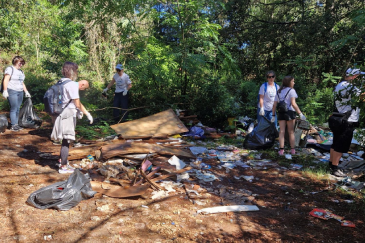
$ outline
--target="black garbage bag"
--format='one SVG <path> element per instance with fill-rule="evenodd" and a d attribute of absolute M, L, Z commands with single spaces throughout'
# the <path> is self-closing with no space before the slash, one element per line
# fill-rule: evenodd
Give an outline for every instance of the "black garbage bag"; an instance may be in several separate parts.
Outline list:
<path fill-rule="evenodd" d="M 243 144 L 245 148 L 250 149 L 264 149 L 271 148 L 274 144 L 275 140 L 278 136 L 278 132 L 275 126 L 275 123 L 271 123 L 266 117 L 261 117 L 260 121 L 256 127 L 254 128 L 252 132 L 247 135 Z"/>
<path fill-rule="evenodd" d="M 28 197 L 27 202 L 37 208 L 42 209 L 54 208 L 60 210 L 68 210 L 77 205 L 81 200 L 85 200 L 93 197 L 97 192 L 92 190 L 89 178 L 77 169 L 75 169 L 74 173 L 70 175 L 70 176 L 66 181 L 58 182 L 49 186 L 40 189 L 34 192 Z"/>
<path fill-rule="evenodd" d="M 42 122 L 42 121 L 35 112 L 33 108 L 33 104 L 32 103 L 31 98 L 27 98 L 24 103 L 22 107 L 19 112 L 19 118 L 18 122 L 19 126 L 27 128 L 37 128 L 41 126 Z"/>
<path fill-rule="evenodd" d="M 0 115 L 0 133 L 6 132 L 5 131 L 8 126 L 8 121 L 6 116 L 4 115 Z"/>

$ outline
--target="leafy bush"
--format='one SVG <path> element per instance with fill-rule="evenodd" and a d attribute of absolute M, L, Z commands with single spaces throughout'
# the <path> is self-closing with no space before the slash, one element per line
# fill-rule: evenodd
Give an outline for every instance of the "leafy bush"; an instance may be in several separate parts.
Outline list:
<path fill-rule="evenodd" d="M 99 121 L 101 122 L 97 122 L 97 124 L 93 125 L 89 125 L 82 123 L 77 125 L 76 128 L 77 137 L 82 137 L 89 140 L 93 140 L 105 137 L 111 135 L 115 135 L 115 131 L 114 130 L 110 128 L 109 124 L 105 121 Z"/>

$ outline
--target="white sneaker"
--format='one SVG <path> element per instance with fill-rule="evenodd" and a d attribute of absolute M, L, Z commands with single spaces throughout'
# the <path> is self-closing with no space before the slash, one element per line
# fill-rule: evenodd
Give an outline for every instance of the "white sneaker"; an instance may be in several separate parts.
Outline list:
<path fill-rule="evenodd" d="M 60 160 L 59 158 L 58 163 L 56 163 L 57 168 L 58 167 L 61 167 L 61 158 Z M 67 165 L 72 168 L 73 168 L 69 163 L 69 161 L 67 161 Z"/>
<path fill-rule="evenodd" d="M 74 168 L 68 165 L 64 166 L 61 166 L 59 170 L 59 173 L 62 174 L 72 173 L 74 172 Z"/>

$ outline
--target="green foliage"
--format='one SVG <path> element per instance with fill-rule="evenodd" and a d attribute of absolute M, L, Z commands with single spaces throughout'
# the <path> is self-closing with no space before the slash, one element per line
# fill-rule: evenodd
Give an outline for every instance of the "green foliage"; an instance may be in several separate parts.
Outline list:
<path fill-rule="evenodd" d="M 312 93 L 308 93 L 304 103 L 304 106 L 300 106 L 310 122 L 313 124 L 321 124 L 327 122 L 328 118 L 332 113 L 334 104 L 333 97 L 333 88 L 324 88 L 322 89 L 318 89 L 316 90 Z"/>
<path fill-rule="evenodd" d="M 33 105 L 36 110 L 39 111 L 44 111 L 45 107 L 43 103 L 38 103 L 40 104 L 35 104 Z"/>
<path fill-rule="evenodd" d="M 108 123 L 104 121 L 101 121 L 101 122 L 95 125 L 83 125 L 81 124 L 76 126 L 76 129 L 77 137 L 82 137 L 85 139 L 91 140 L 95 140 L 101 138 L 112 135 L 115 135 L 115 130 L 111 129 Z"/>
<path fill-rule="evenodd" d="M 154 0 L 99 1 L 83 0 L 78 1 L 70 0 L 64 1 L 26 0 L 18 2 L 2 2 L 0 12 L 0 35 L 1 59 L 4 68 L 14 56 L 20 54 L 27 60 L 24 70 L 26 77 L 25 82 L 32 96 L 33 103 L 41 110 L 42 98 L 48 87 L 61 77 L 60 69 L 65 61 L 72 61 L 79 64 L 79 80 L 88 79 L 92 87 L 88 90 L 80 93 L 82 102 L 96 117 L 111 118 L 112 109 L 103 109 L 112 106 L 113 90 L 109 91 L 107 99 L 101 97 L 101 92 L 111 80 L 116 63 L 123 63 L 134 85 L 129 94 L 131 107 L 144 107 L 130 112 L 130 118 L 136 118 L 152 114 L 169 108 L 190 110 L 191 114 L 196 114 L 203 124 L 211 126 L 223 126 L 228 117 L 242 115 L 256 118 L 258 88 L 265 81 L 264 74 L 269 69 L 277 72 L 276 82 L 280 84 L 280 79 L 289 74 L 295 76 L 298 105 L 312 123 L 324 123 L 332 110 L 333 100 L 332 91 L 345 70 L 353 63 L 364 62 L 365 48 L 363 44 L 364 6 L 360 1 L 330 1 L 333 7 L 321 6 L 315 1 L 268 1 L 262 2 L 243 0 L 214 1 L 210 0 L 178 1 L 163 2 Z M 365 106 L 357 100 L 357 104 L 361 107 L 361 121 L 365 121 Z M 0 102 L 1 108 L 7 108 L 7 102 Z"/>

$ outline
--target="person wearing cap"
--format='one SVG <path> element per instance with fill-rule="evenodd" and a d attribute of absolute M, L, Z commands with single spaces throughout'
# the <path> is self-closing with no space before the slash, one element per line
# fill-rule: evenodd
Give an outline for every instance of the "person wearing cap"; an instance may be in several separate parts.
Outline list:
<path fill-rule="evenodd" d="M 347 153 L 350 147 L 353 136 L 354 129 L 358 126 L 360 111 L 359 107 L 354 107 L 350 104 L 351 100 L 355 97 L 360 97 L 363 101 L 365 96 L 365 92 L 361 94 L 361 90 L 357 87 L 353 85 L 353 81 L 361 74 L 365 74 L 358 69 L 353 69 L 349 68 L 346 72 L 346 75 L 343 82 L 342 80 L 335 88 L 335 108 L 339 113 L 348 114 L 348 118 L 346 123 L 341 127 L 340 131 L 333 131 L 333 143 L 330 150 L 330 161 L 329 163 L 331 174 L 338 177 L 344 177 L 346 176 L 343 172 L 338 166 L 343 153 Z"/>
<path fill-rule="evenodd" d="M 132 87 L 132 83 L 129 77 L 125 72 L 124 74 L 124 69 L 122 64 L 117 64 L 116 67 L 116 72 L 114 75 L 112 80 L 108 85 L 103 91 L 103 93 L 106 93 L 114 84 L 115 83 L 116 84 L 116 88 L 115 90 L 113 106 L 115 107 L 122 108 L 121 112 L 120 109 L 115 108 L 113 111 L 113 116 L 116 123 L 118 123 L 120 119 L 121 116 L 124 122 L 125 121 L 127 117 L 128 101 L 129 96 L 128 93 L 129 89 Z"/>
<path fill-rule="evenodd" d="M 22 103 L 23 99 L 23 91 L 26 98 L 30 98 L 31 96 L 27 90 L 26 86 L 24 82 L 25 78 L 24 72 L 20 68 L 25 65 L 24 59 L 20 56 L 15 56 L 12 61 L 13 65 L 6 68 L 4 73 L 3 90 L 3 97 L 8 99 L 10 107 L 10 114 L 11 126 L 10 131 L 19 131 L 24 129 L 18 125 L 20 107 Z"/>
<path fill-rule="evenodd" d="M 259 122 L 262 116 L 266 117 L 270 122 L 272 118 L 272 110 L 276 94 L 280 86 L 275 83 L 275 72 L 271 70 L 267 72 L 266 73 L 267 82 L 261 85 L 259 92 L 259 98 L 257 116 L 257 121 Z M 277 128 L 277 119 L 275 119 L 275 125 Z"/>

